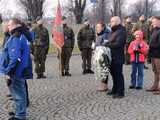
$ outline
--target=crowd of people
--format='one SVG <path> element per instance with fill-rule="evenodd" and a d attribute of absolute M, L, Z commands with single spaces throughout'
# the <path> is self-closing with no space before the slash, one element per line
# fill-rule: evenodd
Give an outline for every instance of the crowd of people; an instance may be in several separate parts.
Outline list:
<path fill-rule="evenodd" d="M 99 84 L 98 91 L 102 92 L 107 91 L 107 95 L 112 95 L 115 100 L 115 98 L 119 99 L 125 97 L 125 84 L 123 70 L 123 64 L 131 64 L 132 68 L 131 79 L 131 84 L 128 89 L 135 89 L 139 90 L 143 89 L 144 83 L 144 68 L 147 68 L 146 61 L 151 62 L 154 74 L 154 82 L 150 89 L 145 90 L 158 95 L 160 94 L 159 82 L 160 78 L 160 16 L 155 16 L 151 17 L 147 22 L 142 14 L 140 17 L 138 22 L 133 24 L 130 17 L 125 18 L 124 25 L 121 19 L 117 16 L 112 17 L 110 21 L 110 26 L 106 26 L 103 22 L 98 22 L 95 26 L 95 30 L 90 24 L 88 19 L 84 20 L 84 24 L 77 34 L 77 39 L 78 47 L 81 53 L 82 59 L 82 74 L 94 74 L 94 70 L 92 70 L 92 55 L 94 50 L 98 47 L 102 46 L 111 51 L 107 53 L 109 53 L 111 58 L 107 59 L 109 56 L 103 56 L 107 63 L 107 66 L 112 76 L 113 86 L 111 91 L 108 90 L 108 75 L 105 76 L 105 78 L 101 79 Z M 3 48 L 2 53 L 0 57 L 0 72 L 6 75 L 6 82 L 9 89 L 11 95 L 9 95 L 15 102 L 15 112 L 10 112 L 11 118 L 8 120 L 26 120 L 26 110 L 30 103 L 28 91 L 27 80 L 33 78 L 32 64 L 31 53 L 34 57 L 33 60 L 35 64 L 35 72 L 37 75 L 37 79 L 44 79 L 47 77 L 44 75 L 45 69 L 45 63 L 49 49 L 49 34 L 48 29 L 44 27 L 42 18 L 37 18 L 36 24 L 33 26 L 29 23 L 26 24 L 17 18 L 14 18 L 3 24 L 4 35 Z M 66 76 L 71 77 L 71 73 L 69 71 L 69 64 L 72 54 L 75 43 L 75 34 L 72 29 L 69 25 L 67 25 L 66 17 L 62 18 L 64 37 L 64 46 L 62 47 L 62 51 L 59 56 L 61 56 L 61 77 Z"/>

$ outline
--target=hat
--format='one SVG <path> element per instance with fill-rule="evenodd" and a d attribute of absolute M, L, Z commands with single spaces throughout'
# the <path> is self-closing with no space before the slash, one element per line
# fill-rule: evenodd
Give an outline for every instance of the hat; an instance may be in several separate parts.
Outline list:
<path fill-rule="evenodd" d="M 141 30 L 138 30 L 134 32 L 134 36 L 139 35 L 142 39 L 144 35 L 144 34 Z"/>

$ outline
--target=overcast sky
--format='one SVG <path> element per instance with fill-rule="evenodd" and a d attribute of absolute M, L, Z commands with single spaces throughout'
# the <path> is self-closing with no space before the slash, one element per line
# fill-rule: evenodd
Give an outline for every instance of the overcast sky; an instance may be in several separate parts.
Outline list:
<path fill-rule="evenodd" d="M 7 10 L 8 12 L 8 10 L 12 11 L 13 14 L 18 14 L 16 13 L 24 14 L 24 12 L 20 5 L 18 5 L 16 1 L 19 1 L 17 0 L 1 0 L 0 5 L 0 14 L 1 12 L 4 16 Z M 57 4 L 57 1 L 59 0 L 46 0 L 45 5 L 46 7 L 47 5 L 45 12 L 45 16 L 53 16 L 55 11 L 54 7 L 55 8 Z M 138 0 L 125 0 L 127 1 L 127 5 L 126 7 L 130 6 L 128 5 L 135 2 Z M 60 1 L 63 7 L 63 3 L 64 5 L 66 1 L 67 1 L 69 0 L 60 0 Z"/>

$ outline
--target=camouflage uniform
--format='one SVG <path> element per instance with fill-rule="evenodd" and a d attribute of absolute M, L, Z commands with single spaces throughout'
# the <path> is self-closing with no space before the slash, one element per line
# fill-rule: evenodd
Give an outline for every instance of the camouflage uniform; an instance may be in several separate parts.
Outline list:
<path fill-rule="evenodd" d="M 49 35 L 48 30 L 42 25 L 40 25 L 36 27 L 33 30 L 33 31 L 35 34 L 35 41 L 33 43 L 33 51 L 35 66 L 35 72 L 37 73 L 37 77 L 39 78 L 43 77 L 43 73 L 45 72 L 45 65 L 46 57 L 48 53 L 49 47 Z"/>
<path fill-rule="evenodd" d="M 131 22 L 127 22 L 125 25 L 126 31 L 127 33 L 127 37 L 125 49 L 125 63 L 128 64 L 130 63 L 130 56 L 127 51 L 130 43 L 133 39 L 133 37 L 132 30 L 133 26 Z"/>
<path fill-rule="evenodd" d="M 133 28 L 133 32 L 135 32 L 137 30 L 142 30 L 144 34 L 144 38 L 148 44 L 149 42 L 149 33 L 150 35 L 149 30 L 149 26 L 148 22 L 142 21 L 138 21 L 140 22 L 137 22 Z"/>
<path fill-rule="evenodd" d="M 92 52 L 91 45 L 92 47 L 92 42 L 95 41 L 95 34 L 92 28 L 91 29 L 89 25 L 87 26 L 86 26 L 80 29 L 80 30 L 77 37 L 78 46 L 81 52 L 82 59 L 83 61 L 82 65 L 83 71 L 84 74 L 87 73 L 88 70 L 88 73 L 91 72 L 91 64 Z"/>
<path fill-rule="evenodd" d="M 69 72 L 69 63 L 72 53 L 74 46 L 75 41 L 74 34 L 73 30 L 65 24 L 64 26 L 63 24 L 64 38 L 64 46 L 62 47 L 61 60 L 61 65 L 62 65 L 61 69 L 62 75 L 71 76 L 71 74 Z"/>

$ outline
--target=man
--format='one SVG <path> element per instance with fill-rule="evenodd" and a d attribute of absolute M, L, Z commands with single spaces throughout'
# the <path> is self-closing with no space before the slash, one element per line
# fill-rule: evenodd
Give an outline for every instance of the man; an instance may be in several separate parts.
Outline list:
<path fill-rule="evenodd" d="M 126 28 L 121 25 L 121 21 L 119 17 L 117 16 L 115 16 L 111 18 L 111 25 L 112 31 L 109 37 L 109 42 L 104 44 L 106 45 L 105 46 L 110 48 L 111 50 L 112 58 L 111 69 L 111 73 L 113 81 L 113 86 L 112 91 L 107 94 L 109 95 L 113 95 L 113 98 L 123 98 L 125 94 L 124 87 L 124 82 L 123 69 L 123 65 L 125 60 L 124 49 L 126 41 Z"/>
<path fill-rule="evenodd" d="M 95 41 L 95 35 L 94 31 L 90 26 L 89 21 L 86 19 L 84 23 L 84 25 L 80 30 L 77 37 L 78 46 L 81 52 L 82 59 L 83 63 L 82 64 L 83 74 L 87 74 L 88 73 L 92 74 L 94 73 L 91 69 L 91 62 L 92 54 L 92 50 L 91 45 L 92 47 L 92 42 Z"/>
<path fill-rule="evenodd" d="M 130 57 L 127 51 L 130 43 L 133 39 L 132 30 L 133 27 L 131 18 L 130 17 L 126 18 L 125 25 L 125 26 L 127 33 L 127 39 L 125 49 L 125 63 L 126 65 L 130 64 Z"/>
<path fill-rule="evenodd" d="M 160 79 L 160 17 L 158 16 L 159 17 L 154 17 L 152 20 L 152 26 L 153 28 L 151 37 L 151 41 L 149 47 L 149 56 L 151 57 L 151 61 L 154 74 L 154 82 L 151 88 L 146 91 L 153 92 L 155 92 L 155 94 L 156 94 L 160 95 L 159 83 Z M 155 91 L 159 91 L 157 92 Z"/>
<path fill-rule="evenodd" d="M 37 26 L 32 30 L 35 34 L 35 39 L 33 43 L 33 51 L 35 66 L 35 71 L 37 74 L 37 79 L 46 78 L 46 76 L 44 76 L 45 68 L 45 63 L 46 59 L 49 49 L 49 35 L 48 31 L 43 25 L 43 21 L 42 19 L 38 19 L 37 22 Z"/>
<path fill-rule="evenodd" d="M 61 62 L 62 68 L 61 67 L 62 76 L 71 76 L 71 74 L 69 72 L 69 63 L 72 53 L 74 46 L 75 41 L 74 34 L 73 30 L 69 27 L 68 26 L 66 21 L 66 17 L 63 17 L 62 20 L 63 20 L 63 24 L 64 38 L 64 46 L 62 48 L 61 58 Z"/>
<path fill-rule="evenodd" d="M 4 45 L 3 51 L 2 54 L 1 63 L 2 63 L 0 67 L 2 72 L 6 75 L 6 79 L 11 81 L 8 84 L 10 91 L 12 96 L 15 101 L 15 115 L 8 119 L 10 120 L 26 120 L 26 109 L 27 105 L 26 86 L 25 84 L 26 80 L 26 69 L 29 65 L 29 64 L 28 60 L 30 59 L 29 50 L 29 48 L 27 44 L 27 40 L 26 37 L 19 32 L 18 29 L 21 23 L 18 19 L 14 18 L 10 20 L 8 24 L 8 28 L 11 35 Z M 3 60 L 3 64 L 2 62 Z M 30 76 L 32 76 L 31 74 Z M 9 57 L 6 57 L 7 56 Z"/>

